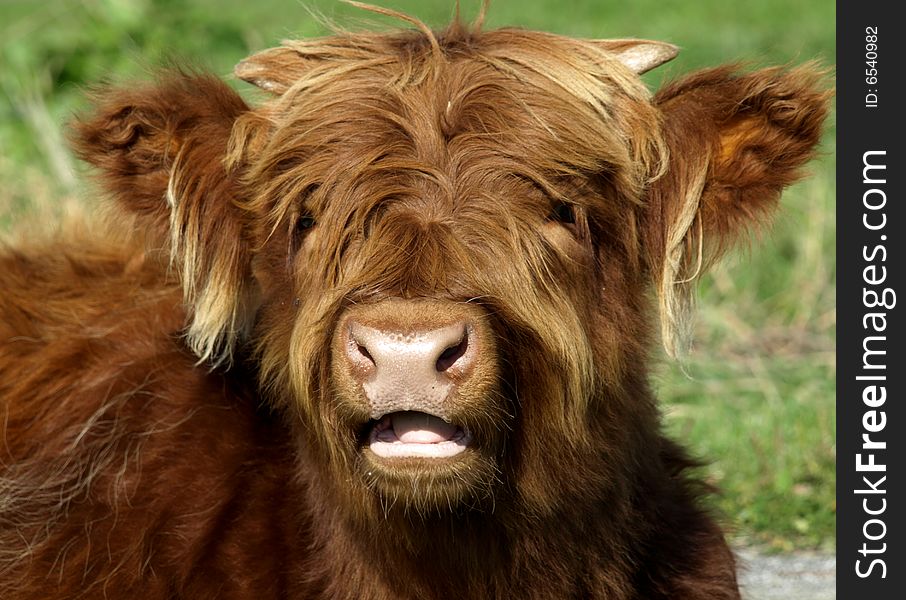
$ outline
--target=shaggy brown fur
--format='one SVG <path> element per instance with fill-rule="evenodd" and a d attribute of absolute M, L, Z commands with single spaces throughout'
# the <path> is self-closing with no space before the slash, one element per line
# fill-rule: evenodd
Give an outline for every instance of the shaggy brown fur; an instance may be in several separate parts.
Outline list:
<path fill-rule="evenodd" d="M 686 472 L 692 462 L 662 434 L 647 375 L 658 297 L 666 347 L 676 350 L 692 279 L 749 226 L 763 221 L 814 149 L 828 100 L 813 67 L 740 73 L 729 66 L 692 74 L 650 96 L 635 73 L 673 56 L 670 47 L 653 43 L 585 41 L 513 29 L 487 31 L 455 23 L 442 32 L 340 33 L 263 52 L 237 66 L 237 74 L 274 94 L 256 109 L 211 76 L 171 71 L 150 85 L 103 91 L 92 114 L 75 124 L 72 136 L 78 155 L 94 165 L 117 209 L 106 227 L 7 247 L 0 261 L 0 598 L 469 598 L 738 599 L 734 561 L 719 528 L 698 502 L 706 490 Z M 348 323 L 409 331 L 466 323 L 476 362 L 454 376 L 444 415 L 474 438 L 464 452 L 451 458 L 382 459 L 369 449 L 368 432 L 376 425 L 358 376 L 347 364 Z"/>

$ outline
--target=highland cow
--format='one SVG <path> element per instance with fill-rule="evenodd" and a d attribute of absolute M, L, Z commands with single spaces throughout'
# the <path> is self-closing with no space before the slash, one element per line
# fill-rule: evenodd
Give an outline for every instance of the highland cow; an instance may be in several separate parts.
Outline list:
<path fill-rule="evenodd" d="M 400 14 L 415 27 L 387 33 L 341 33 L 259 52 L 239 64 L 235 74 L 270 94 L 255 108 L 213 76 L 181 71 L 164 72 L 155 83 L 101 91 L 92 112 L 72 125 L 73 147 L 97 172 L 112 209 L 85 228 L 8 246 L 0 259 L 0 597 L 35 598 L 638 599 L 738 599 L 733 555 L 702 500 L 709 490 L 688 471 L 694 461 L 663 434 L 646 367 L 659 336 L 669 354 L 681 352 L 692 285 L 698 274 L 751 226 L 762 224 L 815 148 L 828 102 L 814 66 L 741 72 L 729 66 L 693 73 L 650 95 L 638 75 L 674 57 L 675 46 L 643 40 L 582 40 L 516 29 L 482 30 L 480 22 L 435 31 Z"/>

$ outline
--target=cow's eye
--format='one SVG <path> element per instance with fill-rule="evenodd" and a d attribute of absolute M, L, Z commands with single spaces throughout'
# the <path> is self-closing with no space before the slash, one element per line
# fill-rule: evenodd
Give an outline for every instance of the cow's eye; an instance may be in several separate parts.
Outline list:
<path fill-rule="evenodd" d="M 315 219 L 312 215 L 304 214 L 299 217 L 297 223 L 297 230 L 302 233 L 304 233 L 314 227 L 316 223 Z"/>
<path fill-rule="evenodd" d="M 290 231 L 288 253 L 288 260 L 291 260 L 292 256 L 300 249 L 304 240 L 316 224 L 316 219 L 310 214 L 300 214 L 295 221 L 294 229 Z"/>
<path fill-rule="evenodd" d="M 573 205 L 563 202 L 558 202 L 553 208 L 550 218 L 564 224 L 574 224 L 576 221 L 575 211 Z"/>

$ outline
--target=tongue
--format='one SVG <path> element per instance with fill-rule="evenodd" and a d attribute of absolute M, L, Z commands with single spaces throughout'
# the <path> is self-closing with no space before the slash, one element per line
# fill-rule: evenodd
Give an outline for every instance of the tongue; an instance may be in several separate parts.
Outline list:
<path fill-rule="evenodd" d="M 458 430 L 457 426 L 448 423 L 437 417 L 419 412 L 408 411 L 391 414 L 391 421 L 393 430 L 398 439 L 403 443 L 432 444 L 449 440 Z"/>

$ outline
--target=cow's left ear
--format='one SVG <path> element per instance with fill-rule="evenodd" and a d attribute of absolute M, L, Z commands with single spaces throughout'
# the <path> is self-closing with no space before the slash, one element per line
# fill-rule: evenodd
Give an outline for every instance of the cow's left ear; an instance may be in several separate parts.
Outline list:
<path fill-rule="evenodd" d="M 688 337 L 683 331 L 691 303 L 691 282 L 702 271 L 703 265 L 719 257 L 733 242 L 768 221 L 784 187 L 802 177 L 802 167 L 815 153 L 831 94 L 824 82 L 824 73 L 811 64 L 795 69 L 770 68 L 738 75 L 732 66 L 697 72 L 669 85 L 656 94 L 654 102 L 663 115 L 662 126 L 669 154 L 665 174 L 653 183 L 649 192 L 648 235 L 649 262 L 659 283 L 665 348 L 671 354 L 677 353 L 679 341 Z"/>

